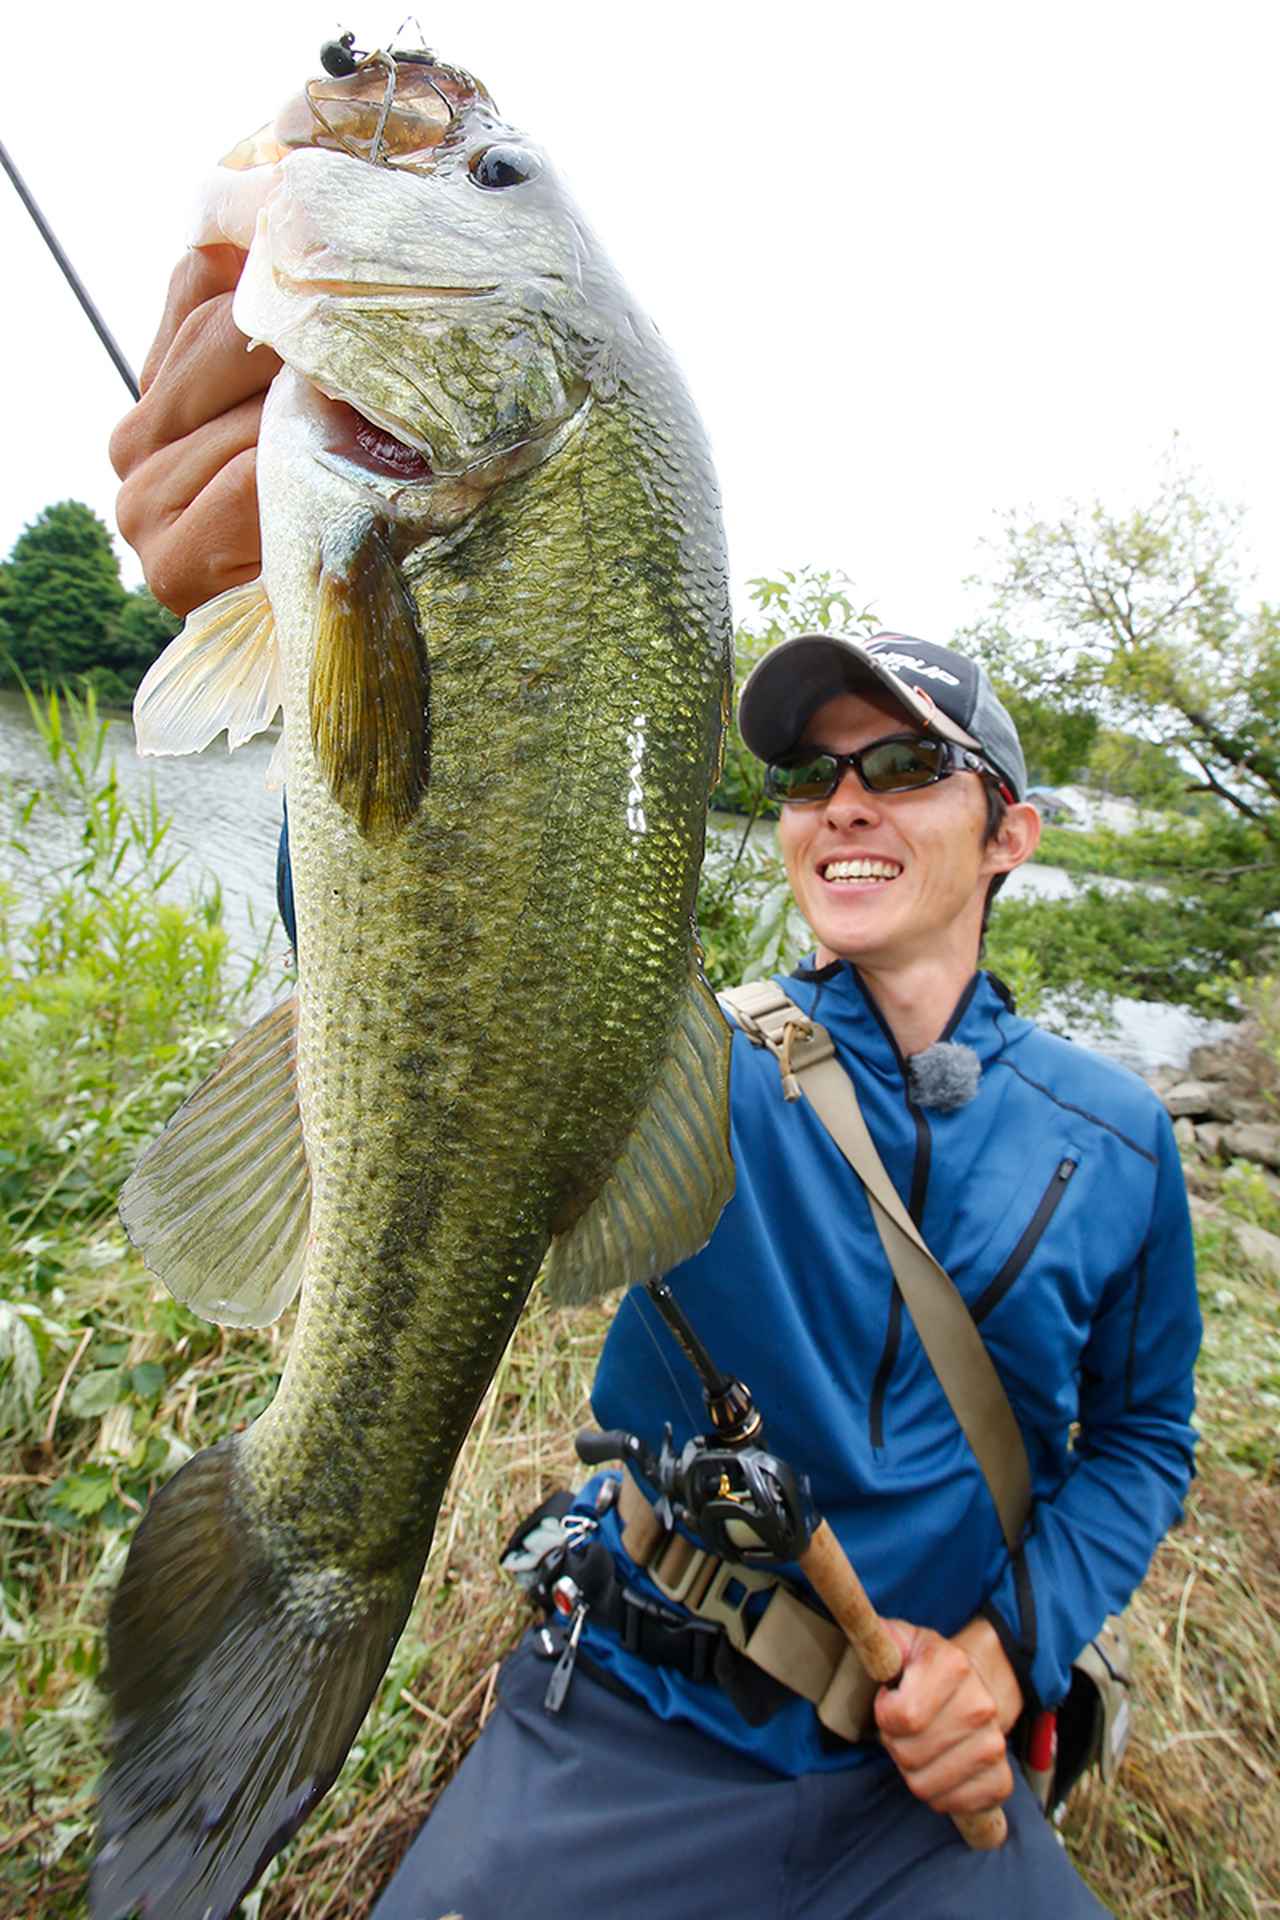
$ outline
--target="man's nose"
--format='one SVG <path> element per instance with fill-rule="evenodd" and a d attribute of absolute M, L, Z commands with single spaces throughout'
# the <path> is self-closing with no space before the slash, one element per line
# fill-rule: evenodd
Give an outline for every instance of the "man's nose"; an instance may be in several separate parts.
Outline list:
<path fill-rule="evenodd" d="M 836 788 L 826 802 L 827 819 L 834 825 L 845 827 L 858 822 L 879 821 L 881 814 L 878 797 L 865 787 L 855 767 L 849 766 L 842 769 L 841 776 Z"/>

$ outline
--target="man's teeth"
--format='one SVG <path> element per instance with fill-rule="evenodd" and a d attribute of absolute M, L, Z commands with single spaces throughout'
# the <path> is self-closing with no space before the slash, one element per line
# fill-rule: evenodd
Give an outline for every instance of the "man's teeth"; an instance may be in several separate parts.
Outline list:
<path fill-rule="evenodd" d="M 858 859 L 830 861 L 824 868 L 824 877 L 828 882 L 851 882 L 895 879 L 902 869 L 898 863 L 862 858 Z"/>

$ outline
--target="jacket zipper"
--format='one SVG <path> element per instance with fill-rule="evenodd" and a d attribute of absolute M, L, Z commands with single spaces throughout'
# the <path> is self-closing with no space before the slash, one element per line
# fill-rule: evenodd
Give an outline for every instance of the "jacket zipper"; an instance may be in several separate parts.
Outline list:
<path fill-rule="evenodd" d="M 1059 1163 L 1026 1228 L 1006 1261 L 972 1307 L 971 1312 L 975 1323 L 980 1323 L 1000 1302 L 1010 1290 L 1026 1265 L 1056 1212 L 1078 1163 L 1069 1157 Z"/>

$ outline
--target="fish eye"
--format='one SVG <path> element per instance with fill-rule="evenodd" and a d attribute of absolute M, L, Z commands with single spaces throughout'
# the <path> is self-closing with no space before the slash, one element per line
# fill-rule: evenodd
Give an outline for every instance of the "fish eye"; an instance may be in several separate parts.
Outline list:
<path fill-rule="evenodd" d="M 477 186 L 489 190 L 497 190 L 522 184 L 536 177 L 542 170 L 541 160 L 531 151 L 513 144 L 497 144 L 482 150 L 472 157 L 470 164 L 471 175 Z"/>

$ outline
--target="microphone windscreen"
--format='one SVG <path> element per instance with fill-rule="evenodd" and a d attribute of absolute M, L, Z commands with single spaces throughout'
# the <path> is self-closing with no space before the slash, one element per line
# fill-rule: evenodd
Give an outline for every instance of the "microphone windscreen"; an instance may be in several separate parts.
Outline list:
<path fill-rule="evenodd" d="M 973 1049 L 962 1043 L 940 1041 L 908 1057 L 908 1080 L 911 1097 L 918 1106 L 944 1112 L 956 1110 L 971 1101 L 977 1093 L 981 1075 L 980 1061 Z"/>

